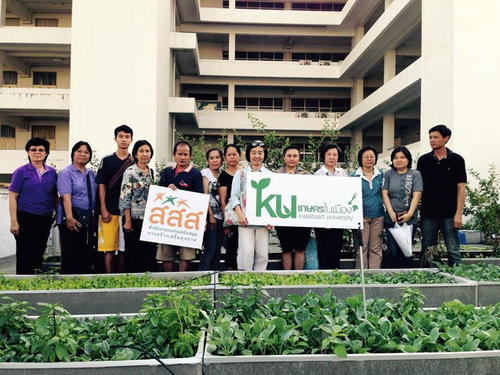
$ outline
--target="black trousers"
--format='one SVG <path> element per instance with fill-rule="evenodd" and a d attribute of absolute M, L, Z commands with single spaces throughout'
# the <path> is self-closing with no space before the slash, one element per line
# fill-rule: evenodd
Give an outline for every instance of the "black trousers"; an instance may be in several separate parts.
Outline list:
<path fill-rule="evenodd" d="M 92 239 L 93 233 L 88 233 L 88 229 L 80 228 L 79 232 L 67 230 L 66 224 L 61 224 L 59 227 L 61 246 L 61 250 L 62 274 L 86 274 L 91 273 L 93 252 Z"/>
<path fill-rule="evenodd" d="M 233 270 L 237 270 L 237 262 L 238 240 L 238 226 L 230 226 L 230 236 L 225 236 L 224 242 L 226 251 L 225 258 L 225 263 L 226 269 Z"/>
<path fill-rule="evenodd" d="M 343 229 L 335 229 L 315 228 L 315 234 L 317 242 L 318 257 L 319 269 L 336 269 L 340 268 L 340 255 L 343 242 L 342 238 L 343 234 Z"/>
<path fill-rule="evenodd" d="M 125 246 L 125 271 L 131 273 L 148 272 L 146 271 L 152 272 L 156 270 L 156 256 L 157 244 L 140 240 L 140 236 L 143 220 L 137 219 L 132 219 L 132 232 L 124 232 Z"/>
<path fill-rule="evenodd" d="M 47 242 L 53 220 L 52 215 L 46 216 L 30 214 L 26 212 L 20 211 L 17 215 L 19 226 L 20 227 L 18 236 L 16 236 L 16 274 L 34 274 L 36 269 L 41 269 L 43 260 L 43 255 L 46 249 Z"/>

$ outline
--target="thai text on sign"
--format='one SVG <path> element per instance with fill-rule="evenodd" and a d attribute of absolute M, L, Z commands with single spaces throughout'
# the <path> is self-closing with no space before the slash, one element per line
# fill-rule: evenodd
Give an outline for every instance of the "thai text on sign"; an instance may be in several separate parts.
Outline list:
<path fill-rule="evenodd" d="M 250 225 L 265 225 L 269 224 L 279 226 L 358 229 L 363 226 L 361 179 L 357 177 L 340 177 L 262 173 L 249 173 L 247 179 L 247 193 L 246 214 Z"/>
<path fill-rule="evenodd" d="M 180 190 L 172 190 L 168 188 L 152 185 L 149 191 L 140 239 L 144 241 L 196 248 L 201 248 L 202 244 L 209 199 L 209 195 Z"/>

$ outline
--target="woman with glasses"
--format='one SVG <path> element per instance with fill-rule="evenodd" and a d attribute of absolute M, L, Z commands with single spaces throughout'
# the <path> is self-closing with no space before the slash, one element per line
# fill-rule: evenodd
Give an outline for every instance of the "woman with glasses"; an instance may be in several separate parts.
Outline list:
<path fill-rule="evenodd" d="M 338 269 L 340 266 L 340 255 L 343 243 L 343 229 L 323 228 L 315 228 L 315 232 L 317 243 L 319 269 Z M 345 170 L 336 166 L 341 153 L 340 147 L 336 144 L 332 143 L 323 146 L 320 150 L 320 157 L 323 164 L 320 169 L 313 173 L 316 175 L 338 177 L 346 177 L 347 175 Z"/>
<path fill-rule="evenodd" d="M 249 226 L 247 218 L 245 214 L 246 204 L 246 178 L 249 173 L 269 173 L 270 171 L 263 166 L 268 154 L 268 152 L 264 142 L 258 140 L 250 143 L 246 149 L 246 159 L 250 164 L 240 172 L 234 175 L 231 191 L 231 199 L 230 203 L 238 216 L 238 250 L 237 261 L 238 269 L 243 270 L 266 270 L 268 259 L 268 243 L 269 231 L 273 226 Z"/>
<path fill-rule="evenodd" d="M 72 147 L 71 156 L 72 163 L 61 171 L 57 183 L 58 190 L 62 201 L 62 211 L 58 216 L 61 244 L 61 252 L 62 274 L 90 274 L 94 247 L 97 243 L 96 238 L 96 227 L 94 223 L 97 188 L 94 171 L 85 168 L 92 157 L 92 148 L 87 142 L 79 141 Z"/>
<path fill-rule="evenodd" d="M 351 176 L 359 177 L 362 181 L 363 221 L 362 238 L 363 268 L 379 269 L 382 261 L 382 236 L 384 217 L 384 212 L 381 191 L 383 173 L 375 167 L 378 159 L 378 155 L 374 147 L 367 145 L 359 150 L 357 159 L 359 167 Z M 358 243 L 356 254 L 356 268 L 360 268 L 361 264 Z"/>
<path fill-rule="evenodd" d="M 10 232 L 16 237 L 16 274 L 34 274 L 36 269 L 41 269 L 44 254 L 53 219 L 53 213 L 58 201 L 57 194 L 57 174 L 55 169 L 45 164 L 50 151 L 50 145 L 47 140 L 40 138 L 32 138 L 26 144 L 25 148 L 29 162 L 14 171 L 9 189 Z"/>

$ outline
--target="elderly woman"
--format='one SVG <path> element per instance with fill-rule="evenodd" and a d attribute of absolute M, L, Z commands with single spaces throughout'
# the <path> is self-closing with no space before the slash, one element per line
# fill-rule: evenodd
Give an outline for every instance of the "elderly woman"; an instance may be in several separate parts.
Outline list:
<path fill-rule="evenodd" d="M 284 270 L 292 270 L 292 254 L 294 257 L 294 262 L 293 262 L 295 270 L 302 270 L 304 266 L 305 260 L 304 254 L 306 246 L 310 236 L 311 228 L 297 227 L 287 227 L 281 226 L 275 228 L 282 250 L 282 266 Z M 284 164 L 280 169 L 275 171 L 277 173 L 282 173 L 300 175 L 306 175 L 311 173 L 299 167 L 298 164 L 300 160 L 300 150 L 298 146 L 290 145 L 283 150 L 283 156 Z"/>
<path fill-rule="evenodd" d="M 92 158 L 92 148 L 87 142 L 79 141 L 72 147 L 71 156 L 72 163 L 60 172 L 57 185 L 62 202 L 63 211 L 58 218 L 60 232 L 61 246 L 62 273 L 69 274 L 90 273 L 94 248 L 96 244 L 96 228 L 94 224 L 97 187 L 94 172 L 85 167 Z"/>
<path fill-rule="evenodd" d="M 148 165 L 153 155 L 153 149 L 150 143 L 146 140 L 138 140 L 133 147 L 132 153 L 135 163 L 125 170 L 122 181 L 119 205 L 120 210 L 123 216 L 123 225 L 125 244 L 125 268 L 127 272 L 142 272 L 155 270 L 157 245 L 153 243 L 141 241 L 140 237 L 149 189 L 154 180 L 154 172 Z"/>
<path fill-rule="evenodd" d="M 384 217 L 384 212 L 381 192 L 382 178 L 383 176 L 381 171 L 375 167 L 378 159 L 378 155 L 374 147 L 370 146 L 365 146 L 358 151 L 358 160 L 359 168 L 351 176 L 361 177 L 362 183 L 363 217 L 362 244 L 363 268 L 379 269 L 382 261 L 382 236 Z M 356 251 L 356 268 L 360 268 L 361 264 L 359 250 Z"/>
<path fill-rule="evenodd" d="M 423 191 L 423 180 L 419 171 L 411 169 L 412 161 L 412 155 L 406 147 L 402 146 L 394 149 L 391 154 L 391 169 L 385 172 L 382 187 L 382 195 L 386 210 L 384 225 L 386 229 L 387 244 L 391 254 L 391 258 L 388 263 L 391 268 L 407 268 L 412 267 L 412 257 L 406 257 L 394 239 L 388 228 L 394 228 L 396 223 L 400 224 L 407 223 L 409 226 L 413 224 L 412 241 L 415 234 L 416 226 L 418 217 L 417 212 L 418 205 Z"/>
<path fill-rule="evenodd" d="M 250 143 L 246 149 L 246 159 L 250 164 L 244 169 L 234 175 L 231 191 L 231 204 L 238 217 L 239 228 L 238 229 L 238 252 L 237 259 L 238 269 L 243 270 L 266 270 L 268 259 L 268 241 L 270 226 L 249 226 L 247 218 L 245 214 L 246 204 L 246 176 L 250 173 L 269 173 L 270 171 L 262 165 L 267 158 L 268 152 L 264 142 L 257 140 Z"/>
<path fill-rule="evenodd" d="M 42 264 L 44 254 L 53 219 L 53 213 L 58 201 L 56 184 L 57 176 L 55 169 L 45 164 L 50 151 L 50 145 L 47 140 L 40 138 L 32 138 L 26 144 L 25 148 L 29 162 L 14 171 L 9 189 L 10 232 L 16 237 L 16 274 L 34 274 L 36 269 L 40 269 Z"/>
<path fill-rule="evenodd" d="M 342 247 L 343 229 L 321 228 L 315 228 L 315 232 L 317 243 L 319 269 L 338 269 L 340 266 L 340 254 Z M 323 164 L 320 169 L 315 172 L 314 175 L 337 177 L 335 176 L 346 177 L 348 173 L 343 169 L 336 166 L 341 152 L 340 147 L 336 144 L 331 143 L 323 146 L 320 150 L 320 157 Z"/>

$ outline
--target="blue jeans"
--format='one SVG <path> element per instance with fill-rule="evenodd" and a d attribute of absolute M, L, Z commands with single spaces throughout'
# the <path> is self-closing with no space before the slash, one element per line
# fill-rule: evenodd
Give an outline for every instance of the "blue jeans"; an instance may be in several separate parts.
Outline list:
<path fill-rule="evenodd" d="M 387 242 L 387 246 L 390 253 L 390 258 L 387 263 L 388 268 L 413 268 L 413 256 L 407 257 L 405 256 L 389 230 L 389 228 L 393 228 L 395 224 L 385 222 L 384 225 L 386 236 Z M 414 224 L 412 228 L 412 242 L 416 232 L 416 224 Z"/>
<path fill-rule="evenodd" d="M 219 270 L 222 243 L 224 238 L 223 224 L 223 220 L 216 219 L 216 224 L 214 228 L 210 227 L 209 223 L 207 223 L 207 227 L 205 232 L 204 243 L 204 250 L 201 256 L 199 268 L 200 271 L 213 270 Z"/>
<path fill-rule="evenodd" d="M 462 261 L 459 247 L 458 230 L 453 225 L 453 218 L 438 219 L 422 218 L 422 239 L 421 266 L 422 264 L 423 256 L 429 246 L 436 245 L 438 241 L 438 230 L 441 232 L 445 242 L 448 254 L 448 265 L 452 266 L 456 264 L 460 264 Z"/>

